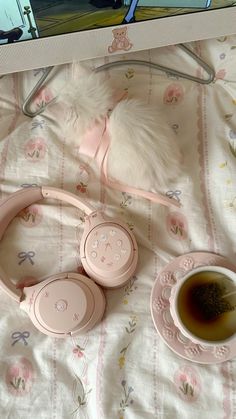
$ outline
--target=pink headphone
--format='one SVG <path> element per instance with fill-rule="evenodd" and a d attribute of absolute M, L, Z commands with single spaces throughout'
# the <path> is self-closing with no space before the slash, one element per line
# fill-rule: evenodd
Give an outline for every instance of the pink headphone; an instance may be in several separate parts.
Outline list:
<path fill-rule="evenodd" d="M 27 312 L 35 327 L 46 335 L 62 338 L 83 333 L 93 328 L 102 318 L 105 308 L 105 297 L 103 291 L 95 282 L 107 288 L 119 287 L 125 284 L 134 273 L 137 265 L 138 255 L 138 248 L 135 238 L 124 223 L 118 220 L 107 217 L 101 211 L 97 211 L 87 203 L 71 193 L 62 190 L 49 187 L 35 187 L 19 190 L 0 202 L 0 241 L 11 220 L 23 209 L 44 198 L 54 198 L 69 203 L 85 212 L 85 226 L 80 245 L 80 253 L 82 264 L 86 272 L 92 279 L 80 274 L 68 272 L 56 274 L 48 277 L 35 285 L 20 290 L 15 287 L 0 266 L 0 287 L 12 298 L 20 304 L 20 308 Z"/>

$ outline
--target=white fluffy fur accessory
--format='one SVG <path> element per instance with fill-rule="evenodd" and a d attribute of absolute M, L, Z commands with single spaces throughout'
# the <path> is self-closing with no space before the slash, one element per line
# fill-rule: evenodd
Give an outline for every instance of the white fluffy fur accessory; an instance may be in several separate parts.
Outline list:
<path fill-rule="evenodd" d="M 110 147 L 108 151 L 108 172 L 109 178 L 115 179 L 119 182 L 129 186 L 152 192 L 165 192 L 169 181 L 176 178 L 180 170 L 181 157 L 174 132 L 163 119 L 162 115 L 152 106 L 148 105 L 139 99 L 127 98 L 118 101 L 114 98 L 120 94 L 101 73 L 96 73 L 86 69 L 77 64 L 73 64 L 73 78 L 62 97 L 71 108 L 70 121 L 79 142 L 85 133 L 97 121 L 101 121 L 109 114 Z"/>

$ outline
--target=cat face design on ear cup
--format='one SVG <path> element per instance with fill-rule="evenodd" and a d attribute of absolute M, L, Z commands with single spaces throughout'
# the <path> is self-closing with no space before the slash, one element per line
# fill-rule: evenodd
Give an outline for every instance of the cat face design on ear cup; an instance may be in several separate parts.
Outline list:
<path fill-rule="evenodd" d="M 117 220 L 111 219 L 107 217 L 101 212 L 95 212 L 86 218 L 86 223 L 83 236 L 81 240 L 80 249 L 81 261 L 86 272 L 99 284 L 108 288 L 113 288 L 122 286 L 131 278 L 135 271 L 137 265 L 138 255 L 138 249 L 136 241 L 132 233 L 125 224 Z"/>
<path fill-rule="evenodd" d="M 65 273 L 54 275 L 31 287 L 24 288 L 23 293 L 25 298 L 20 304 L 20 308 L 26 311 L 37 329 L 47 335 L 62 338 L 69 336 L 75 336 L 78 334 L 84 333 L 93 328 L 101 319 L 104 313 L 105 307 L 105 298 L 102 291 L 91 279 L 76 273 Z"/>

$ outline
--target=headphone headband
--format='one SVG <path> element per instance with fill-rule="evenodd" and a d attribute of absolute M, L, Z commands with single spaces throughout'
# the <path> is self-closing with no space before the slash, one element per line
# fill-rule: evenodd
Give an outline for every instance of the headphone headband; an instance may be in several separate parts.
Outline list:
<path fill-rule="evenodd" d="M 83 201 L 71 193 L 56 188 L 50 187 L 34 187 L 30 188 L 26 188 L 19 190 L 0 202 L 0 241 L 8 225 L 19 212 L 25 208 L 36 202 L 46 198 L 50 198 L 60 200 L 68 203 L 78 208 L 83 211 L 88 215 L 95 211 L 95 210 L 90 204 L 83 200 Z"/>
<path fill-rule="evenodd" d="M 78 208 L 83 211 L 88 215 L 95 211 L 95 210 L 90 204 L 83 200 L 83 201 L 71 193 L 52 187 L 32 187 L 19 190 L 0 202 L 0 240 L 1 240 L 9 224 L 16 216 L 20 211 L 36 202 L 46 198 L 50 198 L 60 200 L 68 203 Z M 0 268 L 0 287 L 12 298 L 18 302 L 21 300 L 21 291 L 15 288 L 15 287 L 1 267 Z"/>
<path fill-rule="evenodd" d="M 61 189 L 59 189 L 52 187 L 40 187 L 43 198 L 50 198 L 63 201 L 68 203 L 72 205 L 85 212 L 86 215 L 90 215 L 93 212 L 97 210 L 92 206 L 85 200 L 81 200 L 80 198 L 75 196 L 73 193 L 67 192 Z"/>

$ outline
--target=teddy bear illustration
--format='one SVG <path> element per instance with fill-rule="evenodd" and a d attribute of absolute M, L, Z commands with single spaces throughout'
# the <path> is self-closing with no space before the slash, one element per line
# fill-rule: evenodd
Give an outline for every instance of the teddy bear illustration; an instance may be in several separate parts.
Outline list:
<path fill-rule="evenodd" d="M 131 49 L 133 45 L 128 38 L 127 33 L 127 27 L 122 27 L 124 28 L 120 28 L 112 30 L 113 36 L 114 38 L 112 43 L 108 48 L 108 52 L 111 53 L 121 50 L 127 51 Z"/>

